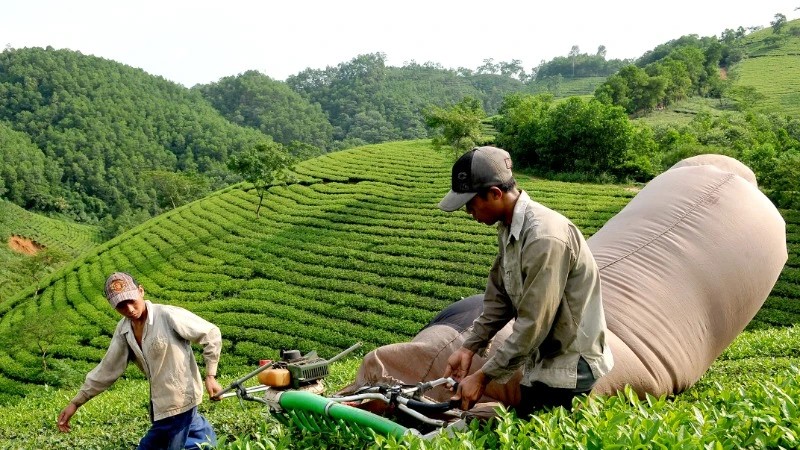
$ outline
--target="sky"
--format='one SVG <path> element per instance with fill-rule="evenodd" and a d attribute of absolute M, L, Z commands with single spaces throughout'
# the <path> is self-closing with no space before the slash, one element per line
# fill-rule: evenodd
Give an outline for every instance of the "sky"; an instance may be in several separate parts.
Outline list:
<path fill-rule="evenodd" d="M 726 29 L 769 27 L 778 12 L 791 20 L 800 18 L 800 0 L 658 0 L 578 0 L 524 1 L 496 0 L 479 2 L 472 0 L 277 0 L 216 0 L 136 0 L 0 0 L 0 47 L 5 48 L 47 47 L 75 50 L 135 67 L 189 87 L 216 82 L 221 78 L 255 70 L 281 81 L 306 69 L 326 69 L 368 53 L 384 53 L 389 66 L 431 62 L 450 68 L 466 67 L 474 70 L 490 58 L 495 62 L 519 60 L 526 71 L 557 56 L 566 56 L 574 45 L 583 53 L 594 54 L 601 45 L 606 47 L 608 59 L 637 58 L 654 47 L 687 34 L 718 37 Z"/>

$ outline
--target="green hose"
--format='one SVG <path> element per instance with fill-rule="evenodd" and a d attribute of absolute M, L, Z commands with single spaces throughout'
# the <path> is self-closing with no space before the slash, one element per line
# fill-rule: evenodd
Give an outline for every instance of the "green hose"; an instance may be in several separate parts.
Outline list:
<path fill-rule="evenodd" d="M 409 429 L 380 416 L 351 406 L 338 403 L 313 393 L 302 391 L 286 391 L 281 394 L 279 401 L 281 408 L 288 411 L 303 411 L 312 413 L 321 417 L 328 417 L 334 420 L 369 428 L 377 433 L 388 436 L 393 436 L 400 440 L 407 433 Z M 315 430 L 315 426 L 305 423 L 301 426 Z"/>

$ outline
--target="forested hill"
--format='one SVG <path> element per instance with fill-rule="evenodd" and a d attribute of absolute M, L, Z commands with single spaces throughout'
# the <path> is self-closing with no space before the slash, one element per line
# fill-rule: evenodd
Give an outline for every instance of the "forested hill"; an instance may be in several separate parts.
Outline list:
<path fill-rule="evenodd" d="M 224 78 L 218 82 L 194 87 L 232 122 L 258 129 L 270 135 L 277 141 L 287 145 L 294 139 L 328 150 L 381 142 L 429 137 L 422 112 L 431 105 L 448 106 L 470 97 L 480 100 L 489 112 L 497 111 L 504 95 L 525 90 L 524 82 L 511 76 L 485 72 L 465 74 L 435 65 L 410 63 L 400 67 L 387 66 L 382 53 L 360 55 L 333 68 L 307 69 L 281 82 L 254 71 Z"/>
<path fill-rule="evenodd" d="M 145 213 L 154 214 L 169 200 L 160 197 L 165 174 L 182 173 L 182 177 L 169 179 L 172 186 L 181 182 L 206 191 L 228 184 L 230 175 L 224 164 L 228 156 L 269 138 L 259 131 L 231 124 L 199 94 L 180 85 L 116 62 L 67 50 L 48 48 L 8 49 L 0 54 L 0 194 L 25 208 L 65 215 L 83 221 Z"/>

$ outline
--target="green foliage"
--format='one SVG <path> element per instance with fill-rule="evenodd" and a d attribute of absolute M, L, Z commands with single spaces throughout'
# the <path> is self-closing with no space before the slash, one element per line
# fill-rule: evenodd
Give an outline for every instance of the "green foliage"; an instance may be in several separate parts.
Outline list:
<path fill-rule="evenodd" d="M 604 103 L 621 106 L 629 114 L 640 112 L 648 112 L 653 109 L 664 96 L 666 83 L 664 79 L 648 75 L 646 71 L 632 64 L 623 68 L 599 87 L 595 93 L 595 97 Z"/>
<path fill-rule="evenodd" d="M 283 149 L 279 144 L 261 144 L 230 158 L 228 162 L 228 167 L 235 172 L 240 174 L 245 180 L 253 184 L 259 196 L 259 203 L 255 213 L 258 218 L 265 190 L 274 183 L 285 180 L 292 178 L 286 171 L 294 161 Z"/>
<path fill-rule="evenodd" d="M 257 129 L 285 146 L 297 141 L 325 150 L 332 148 L 333 128 L 328 121 L 319 104 L 312 104 L 295 92 L 285 83 L 274 80 L 267 76 L 255 71 L 248 71 L 236 76 L 224 77 L 215 83 L 195 86 L 209 102 L 229 120 L 236 124 Z"/>
<path fill-rule="evenodd" d="M 610 60 L 606 60 L 605 55 L 605 49 L 602 45 L 598 50 L 596 54 L 592 55 L 585 53 L 580 53 L 579 49 L 567 56 L 562 56 L 556 57 L 549 61 L 541 63 L 536 69 L 535 80 L 540 81 L 559 75 L 564 78 L 601 77 L 606 77 L 615 73 L 624 66 L 630 63 L 629 61 L 616 59 Z"/>
<path fill-rule="evenodd" d="M 203 195 L 208 193 L 208 180 L 196 173 L 190 172 L 174 172 L 162 170 L 155 170 L 142 173 L 145 177 L 149 178 L 155 190 L 160 209 L 170 209 L 175 208 Z"/>
<path fill-rule="evenodd" d="M 156 189 L 141 173 L 148 170 L 165 170 L 173 172 L 195 172 L 205 177 L 214 189 L 233 181 L 224 164 L 228 157 L 267 139 L 261 132 L 230 124 L 198 94 L 181 86 L 118 63 L 66 50 L 28 48 L 15 50 L 9 48 L 0 54 L 0 130 L 0 158 L 4 159 L 4 176 L 14 171 L 18 186 L 4 188 L 15 203 L 41 211 L 63 213 L 82 221 L 96 221 L 107 215 L 117 216 L 130 212 L 159 213 Z M 18 135 L 10 135 L 8 128 L 28 136 L 29 142 Z"/>
<path fill-rule="evenodd" d="M 774 164 L 771 171 L 767 177 L 762 178 L 762 184 L 776 204 L 780 205 L 785 208 L 800 210 L 800 174 L 800 151 L 793 149 L 782 153 L 774 160 Z"/>
<path fill-rule="evenodd" d="M 20 206 L 32 209 L 49 210 L 62 212 L 66 210 L 68 205 L 65 199 L 60 196 L 56 187 L 61 178 L 61 169 L 53 160 L 46 157 L 42 151 L 33 144 L 28 136 L 24 133 L 13 130 L 9 124 L 0 121 L 0 196 Z"/>
<path fill-rule="evenodd" d="M 77 224 L 43 216 L 29 212 L 5 200 L 0 200 L 0 237 L 3 245 L 0 245 L 0 304 L 23 288 L 32 289 L 44 276 L 62 266 L 67 260 L 79 255 L 100 242 L 101 238 L 97 227 Z M 34 257 L 13 252 L 7 244 L 12 235 L 31 240 L 47 249 L 47 254 Z"/>
<path fill-rule="evenodd" d="M 401 67 L 386 67 L 386 56 L 381 53 L 360 55 L 347 62 L 323 70 L 308 69 L 287 78 L 286 84 L 314 104 L 319 104 L 334 128 L 335 148 L 348 148 L 359 145 L 405 139 L 415 139 L 428 137 L 424 113 L 432 107 L 446 108 L 459 102 L 466 97 L 477 99 L 485 111 L 495 112 L 506 94 L 525 90 L 523 82 L 514 77 L 518 75 L 518 69 L 513 69 L 513 64 L 506 64 L 504 74 L 499 67 L 485 70 L 472 71 L 463 68 L 458 71 L 446 69 L 432 63 L 418 64 L 412 60 Z"/>
<path fill-rule="evenodd" d="M 252 370 L 259 359 L 276 357 L 280 347 L 317 352 L 327 358 L 358 341 L 365 342 L 362 351 L 411 338 L 437 311 L 457 298 L 481 291 L 496 248 L 494 232 L 463 215 L 445 214 L 431 207 L 448 188 L 451 158 L 432 149 L 428 141 L 370 145 L 297 163 L 290 171 L 299 182 L 273 186 L 267 192 L 260 220 L 251 220 L 258 196 L 240 184 L 168 212 L 88 252 L 46 279 L 46 286 L 35 299 L 32 293 L 0 304 L 0 337 L 14 338 L 16 324 L 49 310 L 61 315 L 67 329 L 49 349 L 47 374 L 43 372 L 39 350 L 0 345 L 0 442 L 22 442 L 27 447 L 108 449 L 133 446 L 147 428 L 147 384 L 133 366 L 111 391 L 96 398 L 77 412 L 71 434 L 58 434 L 54 421 L 85 373 L 102 357 L 118 317 L 102 297 L 102 282 L 109 271 L 132 270 L 154 301 L 182 305 L 221 325 L 225 339 L 220 371 L 222 385 Z M 798 418 L 790 398 L 798 398 L 797 330 L 785 326 L 797 320 L 800 277 L 800 212 L 784 209 L 791 259 L 779 282 L 780 294 L 771 296 L 751 330 L 742 334 L 692 390 L 673 399 L 636 399 L 629 395 L 585 400 L 572 416 L 557 410 L 526 422 L 504 412 L 496 422 L 472 425 L 454 438 L 356 443 L 303 432 L 276 424 L 257 403 L 238 404 L 235 400 L 203 404 L 201 409 L 222 437 L 220 448 L 332 448 L 344 445 L 381 448 L 614 448 L 640 445 L 703 447 L 795 446 Z M 590 236 L 636 194 L 625 186 L 578 184 L 532 179 L 520 172 L 517 181 L 537 200 L 571 217 Z M 354 378 L 358 357 L 335 363 L 327 392 L 334 392 Z M 71 387 L 54 391 L 54 385 Z"/>
<path fill-rule="evenodd" d="M 664 167 L 669 167 L 683 158 L 705 153 L 714 153 L 723 154 L 739 159 L 751 168 L 756 175 L 759 185 L 778 206 L 784 208 L 797 208 L 797 179 L 800 168 L 795 151 L 800 147 L 800 122 L 796 118 L 774 115 L 767 115 L 751 112 L 743 115 L 730 113 L 715 115 L 700 111 L 688 124 L 681 126 L 657 126 L 654 135 L 663 156 Z"/>
<path fill-rule="evenodd" d="M 482 122 L 486 115 L 477 99 L 466 97 L 458 103 L 448 108 L 434 107 L 425 112 L 426 125 L 435 131 L 433 142 L 437 148 L 446 145 L 452 147 L 457 156 L 481 143 Z"/>
<path fill-rule="evenodd" d="M 551 96 L 531 96 L 517 95 L 509 96 L 501 109 L 502 115 L 495 120 L 494 125 L 498 132 L 494 142 L 510 151 L 516 163 L 541 172 L 589 174 L 596 177 L 607 174 L 619 180 L 629 178 L 645 180 L 653 176 L 657 168 L 655 143 L 648 129 L 634 126 L 621 108 L 601 103 L 595 100 L 585 101 L 576 97 L 554 104 Z"/>
<path fill-rule="evenodd" d="M 640 115 L 651 111 L 657 107 L 663 107 L 692 95 L 720 97 L 727 85 L 722 82 L 719 75 L 719 66 L 731 52 L 732 42 L 719 41 L 714 37 L 699 38 L 695 35 L 688 35 L 661 45 L 641 57 L 636 64 L 621 68 L 616 74 L 612 75 L 596 90 L 595 95 L 601 101 L 621 106 L 630 114 Z"/>

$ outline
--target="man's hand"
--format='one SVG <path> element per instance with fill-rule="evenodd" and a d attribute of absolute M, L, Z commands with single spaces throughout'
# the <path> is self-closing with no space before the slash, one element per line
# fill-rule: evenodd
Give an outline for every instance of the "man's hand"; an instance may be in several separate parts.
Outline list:
<path fill-rule="evenodd" d="M 210 376 L 205 377 L 205 386 L 211 400 L 216 401 L 220 399 L 215 396 L 223 390 L 223 389 L 216 379 L 216 377 Z"/>
<path fill-rule="evenodd" d="M 70 432 L 70 427 L 69 422 L 71 418 L 74 414 L 78 408 L 78 406 L 71 402 L 61 411 L 58 417 L 57 422 L 57 426 L 61 432 Z"/>
<path fill-rule="evenodd" d="M 483 395 L 487 385 L 490 381 L 480 369 L 474 373 L 464 378 L 458 385 L 456 393 L 450 400 L 461 400 L 461 404 L 460 408 L 465 411 L 471 409 Z"/>
<path fill-rule="evenodd" d="M 447 362 L 447 366 L 443 375 L 445 378 L 451 376 L 458 381 L 460 381 L 466 377 L 469 372 L 474 354 L 471 350 L 461 347 L 450 355 Z"/>

